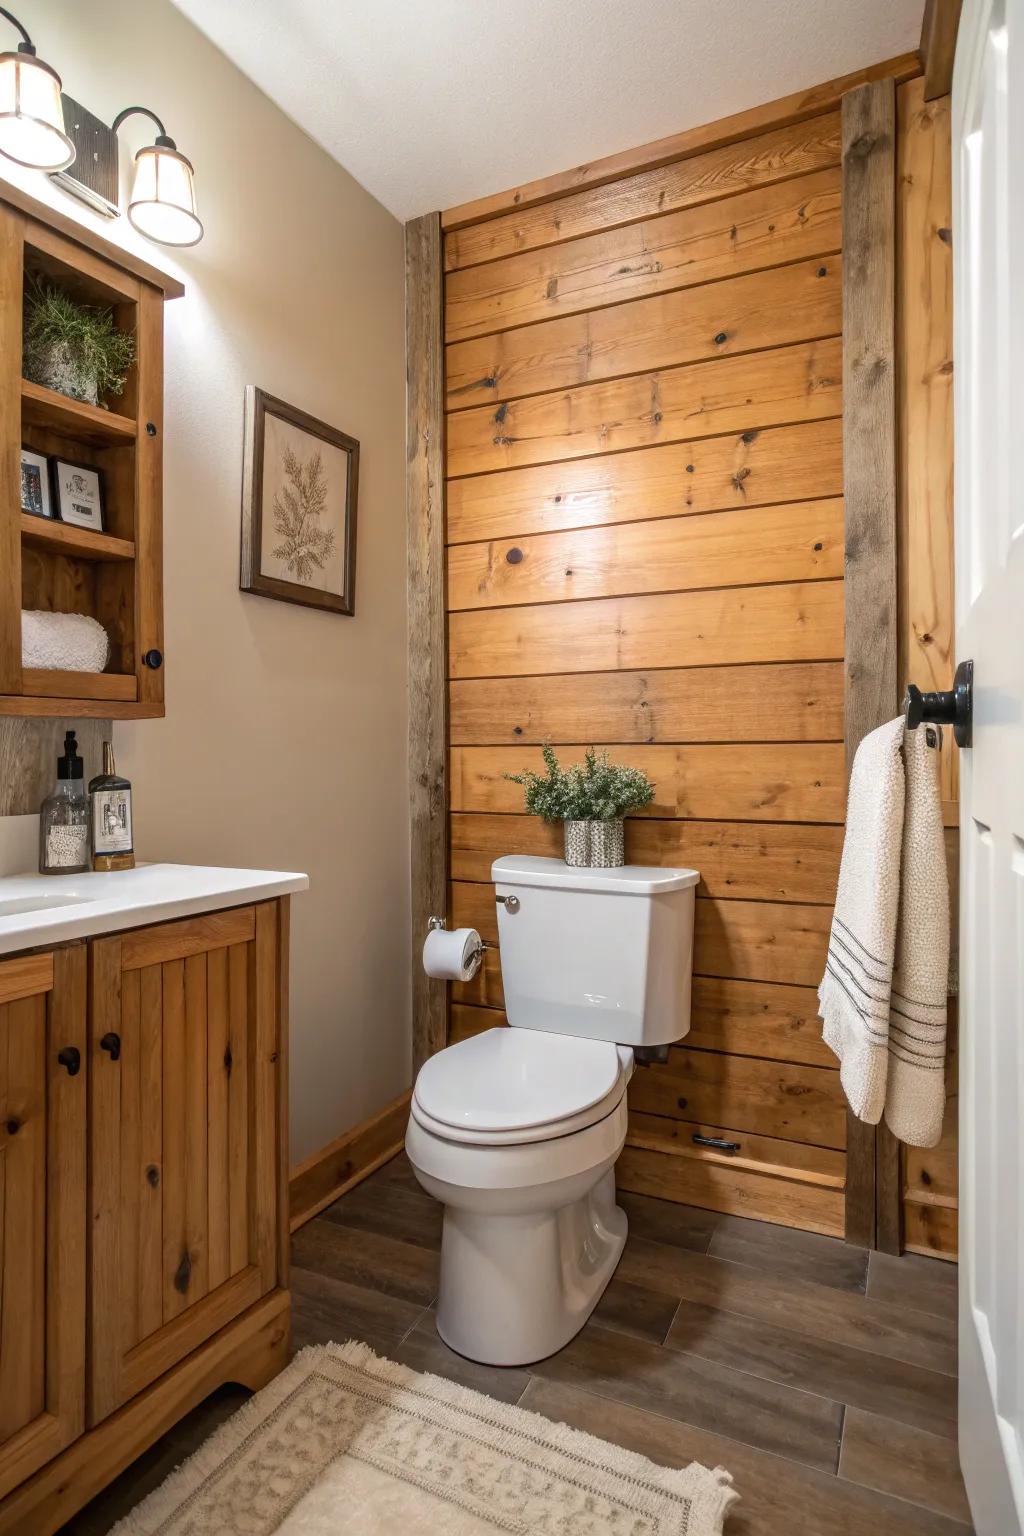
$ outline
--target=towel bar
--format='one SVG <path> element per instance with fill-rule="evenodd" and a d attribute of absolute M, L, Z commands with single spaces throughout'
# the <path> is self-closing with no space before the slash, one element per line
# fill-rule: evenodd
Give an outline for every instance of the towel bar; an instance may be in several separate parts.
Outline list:
<path fill-rule="evenodd" d="M 952 725 L 956 742 L 962 749 L 972 745 L 973 697 L 973 660 L 965 660 L 959 664 L 955 672 L 953 688 L 947 691 L 922 692 L 913 684 L 908 684 L 904 705 L 907 729 L 915 729 L 923 722 Z"/>

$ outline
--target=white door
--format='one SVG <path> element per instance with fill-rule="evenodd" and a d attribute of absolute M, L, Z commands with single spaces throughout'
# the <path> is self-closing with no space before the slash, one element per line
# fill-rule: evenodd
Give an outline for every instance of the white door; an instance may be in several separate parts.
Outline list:
<path fill-rule="evenodd" d="M 953 83 L 955 463 L 957 656 L 974 660 L 974 746 L 961 755 L 961 1163 L 960 1440 L 963 1471 L 979 1536 L 1010 1536 L 1024 1530 L 1024 888 L 1024 0 L 964 0 Z"/>

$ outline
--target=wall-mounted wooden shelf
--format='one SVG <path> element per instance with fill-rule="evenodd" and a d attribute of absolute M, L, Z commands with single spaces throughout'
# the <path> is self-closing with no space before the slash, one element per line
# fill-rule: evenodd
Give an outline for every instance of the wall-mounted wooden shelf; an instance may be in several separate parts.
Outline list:
<path fill-rule="evenodd" d="M 163 303 L 182 292 L 180 284 L 0 182 L 0 716 L 150 718 L 164 713 L 162 558 Z M 30 276 L 62 289 L 78 300 L 111 308 L 115 324 L 135 337 L 135 358 L 122 394 L 95 406 L 70 398 L 22 377 L 23 294 Z M 23 513 L 20 494 L 20 449 L 46 456 L 58 455 L 99 472 L 102 486 L 104 532 Z M 29 669 L 22 666 L 21 613 L 29 609 L 90 615 L 103 625 L 110 639 L 110 657 L 104 674 Z"/>
<path fill-rule="evenodd" d="M 132 541 L 69 524 L 21 513 L 21 534 L 24 541 L 86 559 L 104 561 L 118 561 L 135 560 L 135 546 Z"/>
<path fill-rule="evenodd" d="M 73 439 L 101 446 L 128 445 L 136 440 L 137 424 L 134 419 L 63 395 L 26 379 L 21 379 L 22 419 Z"/>

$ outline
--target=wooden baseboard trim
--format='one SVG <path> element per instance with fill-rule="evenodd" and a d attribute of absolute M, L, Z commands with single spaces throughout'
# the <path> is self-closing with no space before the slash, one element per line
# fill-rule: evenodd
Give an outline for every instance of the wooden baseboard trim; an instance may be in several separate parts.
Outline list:
<path fill-rule="evenodd" d="M 175 1423 L 219 1386 L 232 1380 L 257 1391 L 286 1365 L 289 1351 L 289 1294 L 281 1290 L 271 1293 L 146 1390 L 81 1437 L 0 1503 L 0 1536 L 51 1536 Z"/>
<path fill-rule="evenodd" d="M 347 1191 L 355 1186 L 398 1153 L 404 1142 L 412 1090 L 407 1090 L 374 1116 L 357 1125 L 296 1167 L 291 1174 L 289 1183 L 290 1229 L 293 1233 Z"/>

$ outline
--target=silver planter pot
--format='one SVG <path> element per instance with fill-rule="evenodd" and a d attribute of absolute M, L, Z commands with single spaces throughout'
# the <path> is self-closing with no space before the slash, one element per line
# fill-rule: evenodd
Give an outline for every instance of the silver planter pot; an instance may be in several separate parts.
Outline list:
<path fill-rule="evenodd" d="M 564 822 L 565 861 L 568 865 L 578 867 L 606 868 L 622 866 L 625 862 L 624 849 L 624 820 L 588 820 L 576 821 L 568 820 Z"/>

